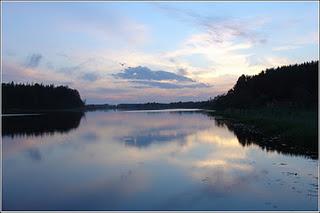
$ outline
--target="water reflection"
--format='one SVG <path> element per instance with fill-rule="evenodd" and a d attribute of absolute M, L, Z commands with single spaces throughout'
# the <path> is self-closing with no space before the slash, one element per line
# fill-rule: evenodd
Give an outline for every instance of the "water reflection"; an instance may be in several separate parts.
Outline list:
<path fill-rule="evenodd" d="M 236 135 L 238 140 L 241 145 L 245 146 L 249 146 L 255 144 L 262 148 L 263 150 L 270 151 L 275 151 L 284 154 L 304 156 L 310 158 L 314 159 L 318 159 L 318 146 L 306 146 L 311 143 L 302 143 L 299 141 L 284 141 L 277 137 L 268 137 L 264 135 L 254 127 L 252 126 L 245 125 L 236 121 L 233 121 L 221 118 L 215 118 L 215 122 L 217 126 L 222 127 L 226 127 Z M 312 144 L 318 144 L 315 140 Z"/>
<path fill-rule="evenodd" d="M 42 160 L 42 156 L 38 148 L 30 148 L 26 150 L 26 153 L 30 159 L 34 160 L 35 161 L 40 161 Z"/>
<path fill-rule="evenodd" d="M 81 118 L 84 116 L 84 112 L 55 112 L 57 113 L 52 113 L 36 115 L 9 116 L 2 116 L 2 135 L 5 136 L 15 137 L 16 136 L 42 136 L 47 134 L 52 135 L 55 133 L 66 133 L 73 129 L 75 129 L 79 126 Z"/>
<path fill-rule="evenodd" d="M 70 130 L 78 128 L 81 120 L 84 115 L 84 112 L 60 112 L 38 115 L 12 116 L 2 117 L 2 135 L 11 137 L 22 136 L 35 136 L 52 135 L 56 133 L 68 133 Z M 255 130 L 255 128 L 244 125 L 238 122 L 216 117 L 210 113 L 196 110 L 194 111 L 190 110 L 176 111 L 165 110 L 166 114 L 178 116 L 189 114 L 203 114 L 215 122 L 216 126 L 226 128 L 235 134 L 240 144 L 244 146 L 248 146 L 255 144 L 267 151 L 275 151 L 284 154 L 305 156 L 314 159 L 318 159 L 318 150 L 317 146 L 311 147 L 304 147 L 300 145 L 296 145 L 292 142 L 288 142 L 280 141 L 279 138 L 273 138 L 267 137 Z M 199 127 L 195 128 L 185 128 L 185 125 L 174 125 L 169 126 L 167 124 L 159 128 L 138 129 L 137 131 L 127 135 L 121 135 L 117 140 L 121 141 L 128 146 L 133 146 L 141 148 L 146 147 L 154 143 L 166 143 L 174 140 L 178 140 L 182 143 L 186 142 L 183 139 L 188 135 L 199 130 Z M 88 142 L 97 140 L 97 135 L 94 131 L 89 133 L 84 134 L 83 138 Z M 135 111 L 121 112 L 124 113 L 139 113 L 159 115 L 159 113 L 163 113 L 163 111 L 159 110 L 157 111 Z M 122 124 L 123 124 L 129 120 L 116 120 Z M 113 121 L 106 124 L 108 125 L 118 125 Z M 104 126 L 104 121 L 100 121 L 100 125 Z"/>
<path fill-rule="evenodd" d="M 7 210 L 315 210 L 317 206 L 317 161 L 297 156 L 284 155 L 276 152 L 266 152 L 257 145 L 242 146 L 234 132 L 224 126 L 216 123 L 204 113 L 181 113 L 160 112 L 156 113 L 140 112 L 89 112 L 77 128 L 64 134 L 46 134 L 41 137 L 3 137 L 3 208 Z"/>
<path fill-rule="evenodd" d="M 147 147 L 153 144 L 162 144 L 169 143 L 174 141 L 178 141 L 181 145 L 182 144 L 186 142 L 185 138 L 189 135 L 198 131 L 202 128 L 204 129 L 206 127 L 200 127 L 196 129 L 191 126 L 189 127 L 184 125 L 180 125 L 174 124 L 175 125 L 155 127 L 154 128 L 150 127 L 148 127 L 144 129 L 137 129 L 131 132 L 123 137 L 118 138 L 120 142 L 121 140 L 125 145 L 129 146 L 138 147 L 140 148 Z"/>

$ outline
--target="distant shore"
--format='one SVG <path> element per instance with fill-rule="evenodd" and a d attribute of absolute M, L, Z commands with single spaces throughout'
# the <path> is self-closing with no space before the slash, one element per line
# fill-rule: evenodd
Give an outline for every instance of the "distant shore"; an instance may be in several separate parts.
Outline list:
<path fill-rule="evenodd" d="M 130 106 L 131 104 L 123 104 L 125 105 L 117 106 L 115 105 L 111 106 L 91 105 L 78 108 L 64 109 L 17 109 L 7 110 L 1 114 L 6 116 L 15 114 L 18 115 L 24 114 L 25 116 L 26 114 L 31 115 L 44 113 L 63 112 L 80 112 L 105 110 L 132 111 L 139 111 L 150 110 L 154 111 L 161 110 L 181 110 L 185 111 L 192 110 L 201 110 L 212 111 L 212 110 L 201 108 L 196 108 L 189 107 L 191 108 L 177 107 L 171 107 L 167 106 L 168 104 L 163 104 L 167 105 L 165 107 L 144 107 L 145 104 L 132 104 L 135 106 Z"/>

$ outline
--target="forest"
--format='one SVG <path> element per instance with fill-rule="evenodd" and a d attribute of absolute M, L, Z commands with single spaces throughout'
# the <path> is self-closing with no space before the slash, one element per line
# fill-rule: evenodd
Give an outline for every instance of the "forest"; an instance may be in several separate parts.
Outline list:
<path fill-rule="evenodd" d="M 312 61 L 300 64 L 291 65 L 268 69 L 265 70 L 256 75 L 250 76 L 243 75 L 239 77 L 233 88 L 229 90 L 226 94 L 215 97 L 212 103 L 211 107 L 215 109 L 239 108 L 256 108 L 268 106 L 269 107 L 310 108 L 317 109 L 318 97 L 318 61 Z"/>
<path fill-rule="evenodd" d="M 312 155 L 317 154 L 318 146 L 318 61 L 312 61 L 307 63 L 291 65 L 268 69 L 252 76 L 240 76 L 233 88 L 229 90 L 226 94 L 215 97 L 209 106 L 215 110 L 214 114 L 224 117 L 226 119 L 242 123 L 236 127 L 242 126 L 245 129 L 251 125 L 258 129 L 264 137 L 268 136 L 268 145 L 275 137 L 277 139 L 307 150 Z M 248 137 L 244 140 L 248 141 Z M 259 144 L 263 146 L 266 144 Z"/>
<path fill-rule="evenodd" d="M 31 84 L 16 84 L 12 82 L 10 83 L 2 83 L 2 112 L 5 113 L 11 112 L 32 111 L 46 110 L 67 109 L 71 109 L 83 107 L 85 103 L 81 98 L 79 93 L 77 90 L 69 88 L 66 86 L 60 86 L 37 84 L 39 83 Z"/>

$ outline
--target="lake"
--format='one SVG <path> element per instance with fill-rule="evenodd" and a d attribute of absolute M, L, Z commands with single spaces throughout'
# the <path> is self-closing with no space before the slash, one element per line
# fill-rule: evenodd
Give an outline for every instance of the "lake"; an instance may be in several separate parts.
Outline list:
<path fill-rule="evenodd" d="M 157 111 L 97 111 L 82 113 L 60 113 L 41 115 L 30 115 L 2 117 L 3 133 L 2 139 L 3 159 L 3 210 L 10 210 L 318 210 L 318 159 L 292 151 L 288 145 L 282 145 L 287 148 L 270 147 L 259 144 L 259 138 L 250 139 L 251 137 L 233 129 L 228 122 L 202 111 L 184 110 L 162 110 Z"/>

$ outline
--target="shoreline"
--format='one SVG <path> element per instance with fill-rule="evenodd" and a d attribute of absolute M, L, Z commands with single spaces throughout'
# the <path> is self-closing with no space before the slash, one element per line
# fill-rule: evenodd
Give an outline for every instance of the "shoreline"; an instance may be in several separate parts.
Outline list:
<path fill-rule="evenodd" d="M 217 112 L 210 113 L 215 116 L 221 116 L 223 119 L 253 127 L 257 131 L 261 134 L 270 138 L 275 138 L 279 141 L 283 141 L 289 144 L 308 148 L 315 151 L 318 150 L 318 111 L 314 109 L 295 109 L 279 108 L 275 109 L 263 108 L 257 108 L 255 109 L 244 109 L 240 110 L 234 109 L 215 111 Z"/>

